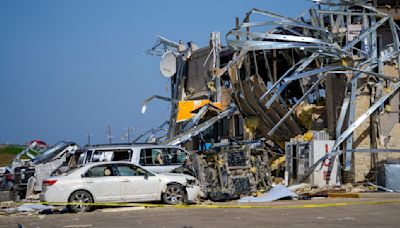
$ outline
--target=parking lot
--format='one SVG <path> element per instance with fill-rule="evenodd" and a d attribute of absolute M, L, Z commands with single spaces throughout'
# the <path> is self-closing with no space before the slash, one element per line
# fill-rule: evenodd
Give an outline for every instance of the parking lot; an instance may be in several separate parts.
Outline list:
<path fill-rule="evenodd" d="M 92 212 L 73 214 L 43 215 L 13 215 L 0 217 L 0 227 L 16 227 L 20 224 L 27 228 L 32 227 L 188 227 L 288 227 L 340 227 L 398 227 L 400 220 L 398 213 L 400 209 L 400 200 L 389 195 L 378 198 L 344 199 L 321 199 L 306 201 L 279 201 L 271 203 L 251 204 L 239 204 L 235 202 L 225 203 L 217 203 L 210 206 L 199 206 L 183 208 L 174 207 L 154 208 L 128 208 L 124 207 L 99 209 Z"/>

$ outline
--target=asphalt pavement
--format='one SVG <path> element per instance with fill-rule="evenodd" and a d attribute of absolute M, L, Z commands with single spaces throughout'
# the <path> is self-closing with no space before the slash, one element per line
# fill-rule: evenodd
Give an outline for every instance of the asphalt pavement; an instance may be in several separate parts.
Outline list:
<path fill-rule="evenodd" d="M 201 227 L 305 227 L 309 228 L 320 227 L 400 227 L 400 200 L 389 197 L 379 198 L 343 199 L 321 199 L 305 201 L 280 201 L 269 203 L 240 204 L 233 202 L 201 206 L 176 208 L 172 207 L 156 208 L 146 208 L 142 207 L 134 208 L 121 207 L 117 208 L 104 208 L 91 212 L 74 214 L 34 215 L 9 215 L 0 217 L 0 228 L 7 227 L 18 227 L 18 223 L 24 227 L 62 227 L 66 228 L 81 227 L 168 227 L 190 228 Z"/>

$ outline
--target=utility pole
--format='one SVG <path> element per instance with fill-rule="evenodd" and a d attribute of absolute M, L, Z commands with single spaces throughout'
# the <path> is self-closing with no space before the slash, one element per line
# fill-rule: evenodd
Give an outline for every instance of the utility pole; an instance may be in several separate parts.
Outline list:
<path fill-rule="evenodd" d="M 111 126 L 109 124 L 107 127 L 106 135 L 107 133 L 107 138 L 109 142 L 109 144 L 112 144 L 112 140 L 113 138 L 111 130 Z"/>
<path fill-rule="evenodd" d="M 131 140 L 131 131 L 135 130 L 135 128 L 133 127 L 127 126 L 129 127 L 124 128 L 126 131 L 125 135 L 123 135 L 125 136 L 121 138 L 121 140 L 124 140 L 126 136 L 127 141 L 128 139 L 128 144 Z"/>
<path fill-rule="evenodd" d="M 91 136 L 92 136 L 89 132 L 87 135 L 86 133 L 88 143 L 86 144 L 90 146 L 91 144 Z"/>

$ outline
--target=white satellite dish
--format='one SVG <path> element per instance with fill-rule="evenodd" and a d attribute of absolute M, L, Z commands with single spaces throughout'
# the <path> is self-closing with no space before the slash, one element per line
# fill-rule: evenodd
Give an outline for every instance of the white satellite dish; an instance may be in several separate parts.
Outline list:
<path fill-rule="evenodd" d="M 160 71 L 162 75 L 168 78 L 172 77 L 176 72 L 176 58 L 173 52 L 171 51 L 167 51 L 169 52 L 164 53 L 160 62 Z"/>

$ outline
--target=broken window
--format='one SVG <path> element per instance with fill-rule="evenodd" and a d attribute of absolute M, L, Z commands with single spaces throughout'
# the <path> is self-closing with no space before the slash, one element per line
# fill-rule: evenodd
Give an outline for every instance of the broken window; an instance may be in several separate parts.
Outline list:
<path fill-rule="evenodd" d="M 164 156 L 165 164 L 168 165 L 178 165 L 183 164 L 186 158 L 186 153 L 183 151 L 179 149 L 175 148 L 168 148 L 164 149 Z"/>
<path fill-rule="evenodd" d="M 111 161 L 131 161 L 132 155 L 132 150 L 109 150 L 105 151 L 97 150 L 95 151 L 94 151 L 91 157 L 91 163 L 92 162 Z M 89 160 L 90 162 L 90 159 L 88 159 Z"/>
<path fill-rule="evenodd" d="M 83 165 L 84 163 L 85 154 L 83 153 L 81 154 L 80 155 L 77 162 L 78 165 Z"/>
<path fill-rule="evenodd" d="M 221 120 L 218 123 L 218 135 L 222 138 L 229 138 L 229 126 L 228 119 L 226 118 Z"/>
<path fill-rule="evenodd" d="M 159 165 L 179 165 L 183 164 L 187 156 L 187 155 L 184 151 L 177 148 L 162 148 L 164 149 L 159 148 L 155 149 L 154 148 L 150 148 L 148 149 L 142 149 L 140 155 L 140 160 L 139 164 L 143 166 L 147 166 L 152 165 L 150 166 Z"/>
<path fill-rule="evenodd" d="M 244 130 L 243 127 L 244 123 L 243 122 L 243 118 L 239 115 L 234 115 L 234 119 L 235 133 L 235 137 L 242 138 L 244 134 L 243 135 Z"/>
<path fill-rule="evenodd" d="M 114 151 L 114 155 L 112 161 L 130 161 L 132 156 L 132 151 L 130 150 L 117 150 L 119 151 Z"/>
<path fill-rule="evenodd" d="M 139 164 L 143 166 L 147 166 L 152 165 L 150 166 L 159 165 L 163 165 L 164 163 L 163 159 L 162 158 L 162 149 L 158 149 L 151 148 L 147 149 L 142 149 L 140 155 L 140 160 Z"/>

